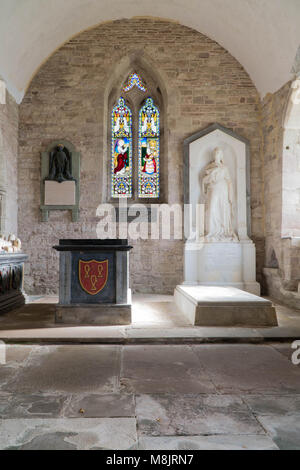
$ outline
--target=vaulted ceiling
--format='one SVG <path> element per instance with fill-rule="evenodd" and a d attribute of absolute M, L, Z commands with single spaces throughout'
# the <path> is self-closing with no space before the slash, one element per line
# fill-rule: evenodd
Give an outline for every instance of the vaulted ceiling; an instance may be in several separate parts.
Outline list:
<path fill-rule="evenodd" d="M 97 24 L 117 19 L 147 16 L 172 20 L 194 29 L 215 40 L 232 54 L 245 68 L 262 96 L 268 92 L 274 92 L 292 77 L 291 70 L 300 41 L 300 0 L 116 0 L 0 0 L 0 73 L 10 91 L 19 103 L 30 81 L 42 63 L 59 47 L 69 39 L 78 33 Z"/>

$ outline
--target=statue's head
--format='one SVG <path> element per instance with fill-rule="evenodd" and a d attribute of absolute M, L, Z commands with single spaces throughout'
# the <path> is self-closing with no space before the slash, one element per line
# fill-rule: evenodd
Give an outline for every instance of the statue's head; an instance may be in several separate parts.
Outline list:
<path fill-rule="evenodd" d="M 217 147 L 214 149 L 213 156 L 214 154 L 214 159 L 217 164 L 219 164 L 223 163 L 223 150 L 222 152 L 221 148 Z"/>
<path fill-rule="evenodd" d="M 58 146 L 57 146 L 59 151 L 62 151 L 64 149 L 64 145 L 62 144 L 58 144 Z"/>

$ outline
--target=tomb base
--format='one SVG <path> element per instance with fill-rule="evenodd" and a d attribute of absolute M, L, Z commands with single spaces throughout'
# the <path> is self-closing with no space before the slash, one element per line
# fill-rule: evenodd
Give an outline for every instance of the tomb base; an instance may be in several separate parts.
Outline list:
<path fill-rule="evenodd" d="M 56 305 L 55 318 L 56 323 L 65 324 L 73 324 L 102 326 L 115 325 L 129 325 L 131 322 L 131 305 L 117 305 L 113 304 L 99 305 L 94 305 L 81 304 L 77 305 Z"/>
<path fill-rule="evenodd" d="M 238 326 L 255 327 L 278 326 L 276 312 L 271 302 L 267 300 L 234 287 L 204 286 L 191 286 L 181 285 L 176 287 L 174 294 L 174 299 L 177 306 L 189 322 L 194 325 L 203 326 Z"/>

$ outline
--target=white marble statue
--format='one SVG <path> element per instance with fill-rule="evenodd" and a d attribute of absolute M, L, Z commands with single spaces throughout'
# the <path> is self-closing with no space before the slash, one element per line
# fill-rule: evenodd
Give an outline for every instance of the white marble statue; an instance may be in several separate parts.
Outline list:
<path fill-rule="evenodd" d="M 208 164 L 204 171 L 204 176 L 202 182 L 202 188 L 207 204 L 207 220 L 208 232 L 205 238 L 209 241 L 238 241 L 238 238 L 233 228 L 233 187 L 229 171 L 223 161 L 223 151 L 218 147 L 213 151 L 214 161 Z"/>
<path fill-rule="evenodd" d="M 12 253 L 16 253 L 21 252 L 21 241 L 14 234 L 10 234 L 7 239 L 4 235 L 0 235 L 0 252 Z"/>

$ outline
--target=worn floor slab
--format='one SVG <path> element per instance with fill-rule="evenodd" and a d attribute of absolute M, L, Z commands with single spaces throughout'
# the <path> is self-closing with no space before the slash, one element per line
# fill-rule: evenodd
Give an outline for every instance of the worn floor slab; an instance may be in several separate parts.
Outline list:
<path fill-rule="evenodd" d="M 5 362 L 5 364 L 0 363 L 0 392 L 5 385 L 9 382 L 13 381 L 19 370 L 25 367 L 28 362 L 31 355 L 35 347 L 31 346 L 21 345 L 23 346 L 6 345 L 3 350 L 3 345 L 0 344 L 1 348 L 1 362 Z"/>
<path fill-rule="evenodd" d="M 270 345 L 252 344 L 169 345 L 98 346 L 94 345 L 34 346 L 19 345 L 6 347 L 6 364 L 0 365 L 0 448 L 38 449 L 134 449 L 138 447 L 150 449 L 300 449 L 300 367 L 292 364 L 290 354 L 292 345 L 275 343 Z"/>
<path fill-rule="evenodd" d="M 62 416 L 64 408 L 68 401 L 68 397 L 63 395 L 55 394 L 50 395 L 48 394 L 16 394 L 0 392 L 0 418 L 57 418 Z"/>
<path fill-rule="evenodd" d="M 256 415 L 265 416 L 263 415 L 272 416 L 280 416 L 298 414 L 300 410 L 300 395 L 295 394 L 291 395 L 285 395 L 281 396 L 275 395 L 261 395 L 247 396 L 243 395 L 243 401 L 248 405 L 252 412 Z"/>
<path fill-rule="evenodd" d="M 276 415 L 262 416 L 257 416 L 257 418 L 264 427 L 274 442 L 280 449 L 285 450 L 300 450 L 300 414 L 299 412 L 292 415 L 291 414 L 287 414 L 280 416 Z"/>
<path fill-rule="evenodd" d="M 107 346 L 107 347 L 87 345 L 82 346 L 76 345 L 70 346 L 45 346 L 41 348 L 36 346 L 30 360 L 25 368 L 19 368 L 17 374 L 2 387 L 2 390 L 28 393 L 43 392 L 72 392 L 76 389 L 79 392 L 101 391 L 103 393 L 110 393 L 115 391 L 118 386 L 118 372 L 120 368 L 119 359 L 120 361 L 118 346 Z"/>
<path fill-rule="evenodd" d="M 37 450 L 90 450 L 103 449 L 126 450 L 135 448 L 137 446 L 136 425 L 135 419 L 129 418 L 79 419 L 12 419 L 0 420 L 0 449 Z"/>
<path fill-rule="evenodd" d="M 294 393 L 300 393 L 300 369 L 296 367 L 284 356 L 269 346 L 257 345 L 242 345 L 238 344 L 234 346 L 228 345 L 195 345 L 191 346 L 193 350 L 197 355 L 201 364 L 219 392 L 224 393 L 271 393 L 275 394 Z"/>
<path fill-rule="evenodd" d="M 108 417 L 135 417 L 135 411 L 134 396 L 131 394 L 116 394 L 87 394 L 72 395 L 70 399 L 69 403 L 64 412 L 64 416 L 76 418 L 81 417 L 89 418 Z"/>
<path fill-rule="evenodd" d="M 251 436 L 247 435 L 243 436 L 231 435 L 219 435 L 217 436 L 202 436 L 158 437 L 148 437 L 144 436 L 139 439 L 139 449 L 142 450 L 278 450 L 278 448 L 269 436 L 261 436 L 255 435 Z"/>
<path fill-rule="evenodd" d="M 139 433 L 143 435 L 154 436 L 165 435 L 189 435 L 212 434 L 264 434 L 264 431 L 248 408 L 239 396 L 220 395 L 210 395 L 206 396 L 189 394 L 157 394 L 155 395 L 139 395 L 136 399 L 136 412 L 137 416 Z"/>
<path fill-rule="evenodd" d="M 196 355 L 188 346 L 167 345 L 159 346 L 133 346 L 124 346 L 122 359 L 123 365 L 121 380 L 121 385 L 127 392 L 146 393 L 175 392 L 184 393 L 215 393 L 215 388 L 212 382 L 204 371 L 202 366 Z"/>

